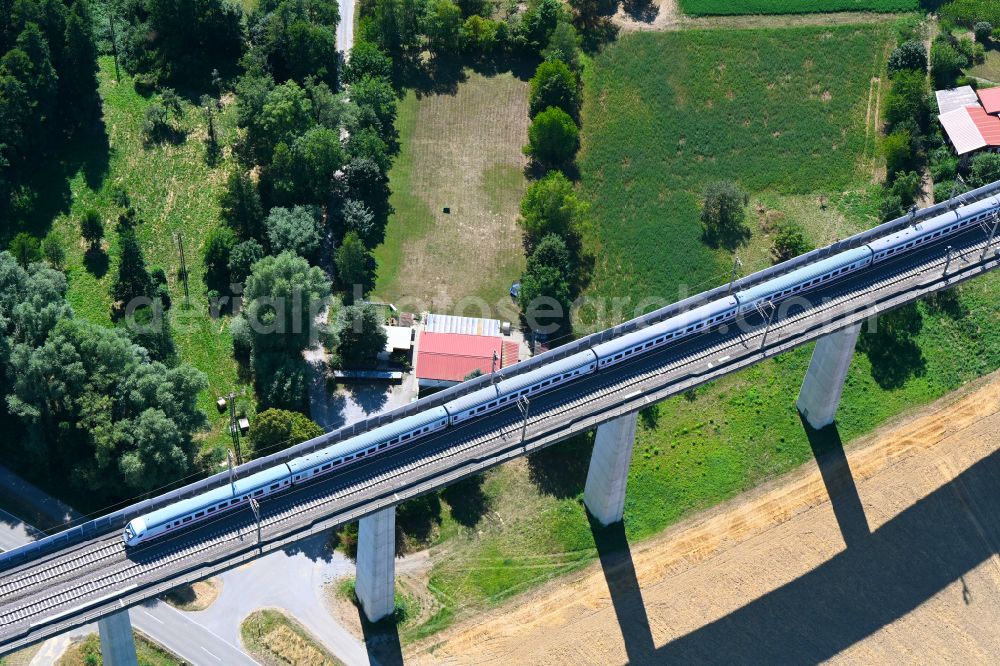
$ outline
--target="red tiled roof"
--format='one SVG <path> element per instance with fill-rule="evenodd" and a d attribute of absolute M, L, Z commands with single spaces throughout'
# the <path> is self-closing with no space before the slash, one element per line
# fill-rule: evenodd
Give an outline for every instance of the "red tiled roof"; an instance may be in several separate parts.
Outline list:
<path fill-rule="evenodd" d="M 988 146 L 993 147 L 1000 147 L 1000 117 L 987 114 L 981 105 L 966 106 L 968 114 L 974 123 Z"/>
<path fill-rule="evenodd" d="M 996 114 L 1000 113 L 1000 88 L 989 88 L 976 91 L 983 107 L 988 114 Z"/>
<path fill-rule="evenodd" d="M 512 341 L 503 341 L 503 349 L 501 367 L 505 368 L 518 362 L 519 360 L 519 343 Z"/>
<path fill-rule="evenodd" d="M 494 352 L 500 357 L 502 349 L 502 339 L 497 336 L 487 336 L 425 332 L 419 336 L 416 369 L 417 379 L 428 379 L 442 381 L 461 381 L 477 368 L 486 375 L 491 370 Z"/>

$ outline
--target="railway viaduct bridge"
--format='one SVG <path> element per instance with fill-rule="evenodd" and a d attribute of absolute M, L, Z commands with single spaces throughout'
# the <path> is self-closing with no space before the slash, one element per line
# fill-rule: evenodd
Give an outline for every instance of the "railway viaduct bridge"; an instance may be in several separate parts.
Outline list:
<path fill-rule="evenodd" d="M 330 527 L 359 519 L 356 591 L 366 616 L 374 622 L 392 612 L 394 603 L 394 545 L 395 505 L 595 427 L 597 432 L 584 493 L 584 502 L 595 520 L 606 525 L 622 520 L 628 470 L 635 436 L 637 414 L 644 407 L 812 341 L 818 341 L 796 403 L 803 418 L 817 430 L 833 422 L 862 321 L 983 274 L 1000 266 L 1000 249 L 992 242 L 1000 215 L 937 244 L 930 244 L 810 292 L 810 302 L 749 318 L 744 324 L 691 337 L 533 397 L 526 411 L 512 407 L 442 431 L 401 449 L 387 451 L 323 480 L 265 500 L 256 518 L 248 509 L 222 515 L 213 522 L 126 553 L 120 532 L 130 518 L 229 482 L 227 473 L 216 475 L 0 555 L 0 653 L 9 652 L 97 620 L 106 664 L 136 664 L 127 609 L 177 586 L 229 569 Z M 704 302 L 761 282 L 975 200 L 1000 193 L 1000 181 L 701 294 L 622 325 L 569 344 L 502 371 L 504 378 L 538 367 Z M 238 476 L 246 475 L 394 420 L 441 404 L 494 381 L 486 375 L 378 417 L 336 431 L 236 469 Z"/>

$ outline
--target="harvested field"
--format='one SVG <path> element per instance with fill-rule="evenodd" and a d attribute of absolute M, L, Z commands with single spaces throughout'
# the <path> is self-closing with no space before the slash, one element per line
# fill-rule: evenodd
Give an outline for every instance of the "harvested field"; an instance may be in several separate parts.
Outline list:
<path fill-rule="evenodd" d="M 843 455 L 836 450 L 786 476 L 678 524 L 663 535 L 635 547 L 629 555 L 602 551 L 602 564 L 542 588 L 532 596 L 455 627 L 412 650 L 407 664 L 530 664 L 542 653 L 550 664 L 677 663 L 732 661 L 814 663 L 825 660 L 859 664 L 916 661 L 943 663 L 989 663 L 1000 649 L 995 627 L 1000 620 L 1000 563 L 996 556 L 1000 535 L 1000 373 L 995 373 L 860 441 Z"/>

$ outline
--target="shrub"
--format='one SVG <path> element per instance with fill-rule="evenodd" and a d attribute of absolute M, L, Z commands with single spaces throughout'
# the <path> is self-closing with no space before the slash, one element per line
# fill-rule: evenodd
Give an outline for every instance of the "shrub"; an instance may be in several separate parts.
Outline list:
<path fill-rule="evenodd" d="M 991 39 L 993 32 L 993 25 L 986 21 L 979 21 L 973 25 L 973 30 L 977 43 L 985 43 Z"/>
<path fill-rule="evenodd" d="M 302 206 L 296 206 L 290 209 L 277 207 L 271 210 L 266 221 L 267 234 L 273 254 L 279 254 L 285 251 L 290 251 L 302 257 L 311 258 L 318 252 L 321 239 L 319 231 L 318 211 L 312 207 Z"/>
<path fill-rule="evenodd" d="M 887 136 L 883 141 L 883 148 L 886 158 L 887 168 L 890 178 L 899 172 L 905 170 L 912 160 L 912 155 L 911 148 L 912 138 L 910 132 L 904 129 L 897 129 Z"/>
<path fill-rule="evenodd" d="M 936 40 L 932 46 L 930 55 L 931 67 L 931 74 L 936 88 L 941 89 L 953 87 L 963 67 L 968 66 L 965 57 L 945 40 Z"/>
<path fill-rule="evenodd" d="M 786 220 L 779 223 L 778 228 L 771 251 L 773 261 L 777 264 L 810 251 L 814 248 L 805 237 L 802 227 L 796 223 Z"/>
<path fill-rule="evenodd" d="M 750 234 L 745 222 L 745 209 L 749 199 L 748 193 L 732 181 L 716 181 L 708 184 L 704 190 L 701 216 L 704 238 L 712 245 L 722 245 L 729 248 L 734 248 L 745 240 Z"/>
<path fill-rule="evenodd" d="M 53 232 L 49 232 L 43 239 L 41 243 L 41 251 L 42 255 L 54 269 L 60 270 L 64 263 L 66 254 L 62 243 L 58 236 Z"/>
<path fill-rule="evenodd" d="M 888 66 L 889 73 L 893 74 L 898 72 L 912 70 L 925 71 L 927 67 L 927 53 L 925 47 L 921 42 L 915 40 L 911 40 L 902 44 L 894 49 L 889 59 Z"/>
<path fill-rule="evenodd" d="M 543 110 L 552 107 L 561 109 L 574 118 L 578 117 L 580 105 L 580 95 L 576 77 L 567 64 L 559 60 L 543 61 L 538 67 L 530 82 L 529 99 L 529 115 L 533 117 Z"/>
<path fill-rule="evenodd" d="M 889 190 L 890 195 L 898 196 L 902 208 L 909 208 L 916 200 L 920 192 L 921 178 L 917 172 L 913 171 L 897 174 Z"/>

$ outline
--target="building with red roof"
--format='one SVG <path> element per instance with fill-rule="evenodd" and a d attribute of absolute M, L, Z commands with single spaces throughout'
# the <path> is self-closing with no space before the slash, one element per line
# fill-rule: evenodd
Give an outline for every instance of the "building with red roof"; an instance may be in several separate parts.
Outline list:
<path fill-rule="evenodd" d="M 1000 152 L 1000 88 L 977 90 L 966 86 L 952 90 L 936 92 L 940 113 L 938 117 L 948 139 L 957 154 L 967 159 L 974 153 L 985 151 Z"/>
<path fill-rule="evenodd" d="M 501 336 L 430 332 L 424 331 L 419 335 L 415 372 L 420 388 L 444 388 L 461 382 L 471 373 L 477 370 L 484 374 L 491 372 L 495 353 L 499 370 L 503 347 Z"/>

